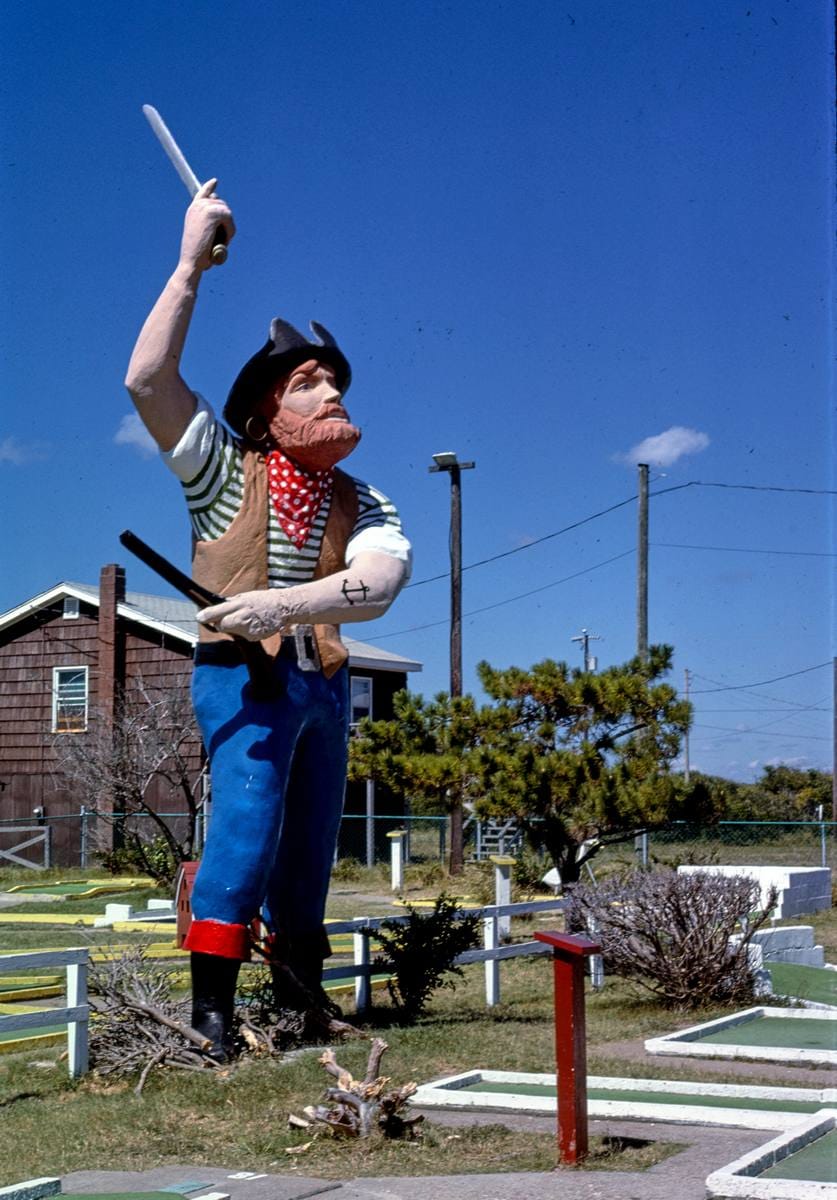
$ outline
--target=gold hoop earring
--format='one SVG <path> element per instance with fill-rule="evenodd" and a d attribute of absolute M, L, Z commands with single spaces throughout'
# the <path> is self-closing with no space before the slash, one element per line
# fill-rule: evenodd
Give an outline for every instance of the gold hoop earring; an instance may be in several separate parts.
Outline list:
<path fill-rule="evenodd" d="M 255 444 L 261 444 L 269 440 L 269 430 L 259 417 L 251 415 L 245 423 L 244 428 L 245 435 Z M 258 421 L 261 431 L 258 436 L 253 431 L 251 424 Z"/>

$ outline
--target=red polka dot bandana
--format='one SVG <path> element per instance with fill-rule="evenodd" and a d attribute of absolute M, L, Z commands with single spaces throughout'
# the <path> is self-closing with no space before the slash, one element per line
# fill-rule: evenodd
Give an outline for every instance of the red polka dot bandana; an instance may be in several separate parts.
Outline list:
<path fill-rule="evenodd" d="M 280 450 L 274 450 L 266 458 L 269 493 L 282 529 L 293 544 L 299 549 L 303 547 L 310 534 L 314 521 L 322 503 L 332 489 L 333 469 L 309 472 L 293 463 Z"/>

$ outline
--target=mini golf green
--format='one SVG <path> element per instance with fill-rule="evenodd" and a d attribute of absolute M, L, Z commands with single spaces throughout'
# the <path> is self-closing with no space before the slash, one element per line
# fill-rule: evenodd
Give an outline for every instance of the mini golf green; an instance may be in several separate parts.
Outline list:
<path fill-rule="evenodd" d="M 145 1191 L 143 1192 L 120 1192 L 87 1194 L 89 1193 L 60 1193 L 59 1200 L 172 1200 L 173 1193 L 169 1191 Z"/>
<path fill-rule="evenodd" d="M 837 1129 L 833 1129 L 800 1150 L 784 1158 L 758 1175 L 758 1179 L 783 1179 L 830 1183 L 837 1179 Z"/>
<path fill-rule="evenodd" d="M 788 1017 L 757 1016 L 692 1039 L 693 1044 L 737 1045 L 748 1046 L 832 1051 L 837 1049 L 837 1022 L 824 1018 L 799 1019 Z"/>
<path fill-rule="evenodd" d="M 771 978 L 772 989 L 775 995 L 792 997 L 817 1003 L 837 1006 L 837 971 L 794 963 L 770 962 L 768 966 Z"/>
<path fill-rule="evenodd" d="M 822 1107 L 821 1101 L 808 1101 L 774 1100 L 745 1097 L 735 1098 L 727 1096 L 676 1093 L 663 1091 L 615 1089 L 587 1087 L 588 1100 L 603 1100 L 639 1104 L 684 1105 L 714 1108 L 736 1108 L 746 1110 L 810 1113 L 818 1112 Z M 517 1082 L 502 1083 L 482 1080 L 453 1090 L 464 1092 L 557 1097 L 556 1085 L 547 1085 Z"/>

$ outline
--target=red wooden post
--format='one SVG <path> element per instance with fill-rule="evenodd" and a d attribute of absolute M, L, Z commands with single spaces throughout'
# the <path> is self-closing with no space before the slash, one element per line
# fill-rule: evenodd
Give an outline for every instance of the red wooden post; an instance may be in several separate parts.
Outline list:
<path fill-rule="evenodd" d="M 588 1154 L 587 1087 L 584 982 L 586 957 L 600 952 L 600 946 L 585 937 L 554 932 L 535 932 L 535 938 L 553 947 L 553 960 L 559 1162 L 575 1166 Z"/>

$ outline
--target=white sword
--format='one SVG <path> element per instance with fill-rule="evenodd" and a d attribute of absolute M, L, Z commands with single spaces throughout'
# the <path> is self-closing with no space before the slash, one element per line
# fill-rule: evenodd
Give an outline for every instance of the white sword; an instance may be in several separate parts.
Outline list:
<path fill-rule="evenodd" d="M 192 198 L 197 193 L 201 185 L 157 110 L 152 105 L 143 105 L 142 110 L 152 129 Z M 219 265 L 227 260 L 226 232 L 223 226 L 218 226 L 211 254 L 212 262 Z"/>

